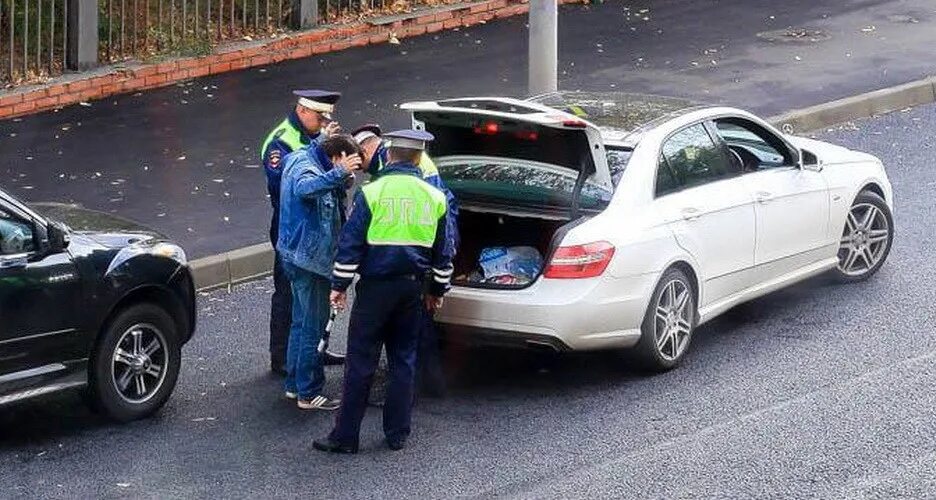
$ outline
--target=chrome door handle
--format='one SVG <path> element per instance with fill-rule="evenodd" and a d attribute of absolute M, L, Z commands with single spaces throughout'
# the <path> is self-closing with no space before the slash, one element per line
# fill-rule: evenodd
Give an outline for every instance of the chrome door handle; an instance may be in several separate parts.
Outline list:
<path fill-rule="evenodd" d="M 756 202 L 762 204 L 766 203 L 772 200 L 773 196 L 770 192 L 760 191 L 756 193 L 754 197 Z"/>
<path fill-rule="evenodd" d="M 702 215 L 701 211 L 697 208 L 693 207 L 683 208 L 681 212 L 682 219 L 688 221 L 692 221 L 698 219 Z"/>

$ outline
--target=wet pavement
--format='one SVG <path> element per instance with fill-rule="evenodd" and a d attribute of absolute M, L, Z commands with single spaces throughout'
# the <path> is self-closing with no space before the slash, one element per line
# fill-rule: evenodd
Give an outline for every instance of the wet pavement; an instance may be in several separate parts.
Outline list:
<path fill-rule="evenodd" d="M 407 126 L 407 117 L 395 107 L 406 100 L 481 94 L 523 96 L 525 87 L 526 33 L 524 16 L 459 30 L 403 40 L 401 45 L 379 45 L 204 78 L 158 90 L 113 98 L 0 123 L 0 186 L 28 200 L 68 202 L 138 220 L 177 239 L 196 257 L 265 241 L 270 211 L 258 155 L 260 141 L 290 107 L 289 89 L 300 87 L 335 88 L 346 94 L 337 117 L 348 127 L 376 120 L 388 126 Z M 768 115 L 920 78 L 936 71 L 931 49 L 936 43 L 936 9 L 928 0 L 730 0 L 701 2 L 686 0 L 643 0 L 562 7 L 560 17 L 560 85 L 565 89 L 620 90 L 676 95 L 735 105 Z M 773 30 L 773 42 L 757 36 Z"/>

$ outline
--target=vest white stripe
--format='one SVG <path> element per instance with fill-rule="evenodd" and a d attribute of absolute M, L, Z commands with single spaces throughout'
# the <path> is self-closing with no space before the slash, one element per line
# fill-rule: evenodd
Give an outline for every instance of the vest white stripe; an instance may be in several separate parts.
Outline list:
<path fill-rule="evenodd" d="M 344 272 L 336 270 L 334 270 L 333 273 L 334 276 L 340 278 L 344 278 L 349 279 L 354 278 L 355 274 L 356 273 L 350 272 Z"/>
<path fill-rule="evenodd" d="M 450 278 L 441 278 L 437 276 L 432 277 L 437 283 L 444 284 L 449 284 L 450 282 Z"/>
<path fill-rule="evenodd" d="M 437 268 L 433 268 L 433 272 L 438 276 L 443 277 L 451 276 L 452 275 L 454 270 L 453 268 L 449 268 L 448 270 L 441 270 Z"/>
<path fill-rule="evenodd" d="M 357 264 L 344 264 L 337 262 L 334 263 L 334 267 L 336 270 L 349 271 L 355 271 L 360 266 Z"/>

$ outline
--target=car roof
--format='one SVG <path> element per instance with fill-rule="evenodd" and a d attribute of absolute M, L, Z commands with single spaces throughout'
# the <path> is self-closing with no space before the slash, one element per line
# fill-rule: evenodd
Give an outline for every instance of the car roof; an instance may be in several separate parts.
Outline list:
<path fill-rule="evenodd" d="M 663 122 L 694 111 L 713 106 L 683 98 L 623 92 L 559 91 L 531 97 L 528 101 L 569 113 L 594 124 L 600 129 L 605 142 L 626 143 L 632 146 L 639 142 L 639 136 Z"/>

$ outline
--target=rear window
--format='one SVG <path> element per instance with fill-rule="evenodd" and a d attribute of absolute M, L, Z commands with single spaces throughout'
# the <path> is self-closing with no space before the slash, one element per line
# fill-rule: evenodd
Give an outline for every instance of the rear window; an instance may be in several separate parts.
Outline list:
<path fill-rule="evenodd" d="M 548 165 L 503 158 L 480 158 L 476 156 L 448 156 L 436 160 L 440 174 L 446 185 L 459 199 L 484 202 L 508 202 L 513 205 L 533 207 L 569 207 L 572 203 L 577 177 L 575 172 Z M 611 193 L 598 186 L 586 181 L 580 193 L 579 207 L 585 209 L 601 209 L 611 200 Z"/>
<path fill-rule="evenodd" d="M 426 129 L 436 137 L 428 146 L 429 153 L 434 158 L 465 155 L 509 158 L 553 165 L 576 171 L 583 171 L 589 175 L 594 172 L 595 167 L 586 135 L 582 130 L 557 129 L 519 121 L 450 113 L 417 113 L 415 118 L 424 123 Z"/>

